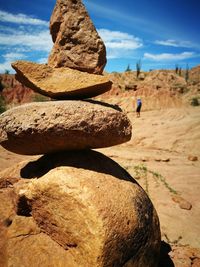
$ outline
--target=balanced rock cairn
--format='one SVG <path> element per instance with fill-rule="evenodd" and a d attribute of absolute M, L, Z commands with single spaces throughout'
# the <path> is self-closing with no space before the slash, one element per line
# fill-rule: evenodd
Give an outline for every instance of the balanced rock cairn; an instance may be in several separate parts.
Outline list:
<path fill-rule="evenodd" d="M 25 85 L 42 94 L 58 100 L 25 104 L 8 110 L 0 116 L 0 143 L 4 148 L 16 153 L 28 155 L 45 154 L 33 161 L 24 161 L 1 172 L 0 177 L 0 234 L 1 238 L 0 249 L 0 266 L 29 267 L 123 267 L 156 267 L 158 262 L 160 245 L 160 234 L 159 221 L 155 210 L 150 200 L 144 191 L 130 175 L 114 161 L 93 149 L 116 145 L 131 140 L 131 124 L 125 113 L 118 108 L 108 104 L 88 99 L 103 93 L 111 88 L 111 82 L 101 74 L 106 62 L 105 46 L 97 33 L 81 0 L 57 0 L 50 22 L 50 30 L 55 43 L 50 55 L 48 64 L 38 64 L 30 62 L 18 61 L 12 64 L 17 73 L 17 78 Z"/>

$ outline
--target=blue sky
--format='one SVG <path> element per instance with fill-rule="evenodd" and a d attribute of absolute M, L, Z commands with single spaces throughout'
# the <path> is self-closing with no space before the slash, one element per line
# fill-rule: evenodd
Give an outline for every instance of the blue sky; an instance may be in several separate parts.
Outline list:
<path fill-rule="evenodd" d="M 125 1 L 119 0 L 83 0 L 92 20 L 104 42 L 107 49 L 107 63 L 105 70 L 109 72 L 115 71 L 122 72 L 129 66 L 133 70 L 135 70 L 136 62 L 141 59 L 142 65 L 142 70 L 148 71 L 150 69 L 174 69 L 176 64 L 184 69 L 187 63 L 190 68 L 200 64 L 200 22 L 199 18 L 200 8 L 200 0 L 129 0 Z M 50 17 L 55 4 L 55 0 L 17 0 L 0 0 L 0 73 L 4 73 L 6 69 L 13 73 L 10 62 L 20 59 L 24 60 L 28 60 L 40 63 L 46 63 L 52 44 L 48 26 Z"/>

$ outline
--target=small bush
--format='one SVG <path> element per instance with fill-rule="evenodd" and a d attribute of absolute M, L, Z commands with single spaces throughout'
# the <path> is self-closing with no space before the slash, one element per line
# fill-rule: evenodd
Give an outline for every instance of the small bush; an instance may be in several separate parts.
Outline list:
<path fill-rule="evenodd" d="M 4 84 L 2 82 L 2 78 L 0 76 L 0 93 L 4 88 L 5 87 Z"/>
<path fill-rule="evenodd" d="M 129 63 L 125 71 L 126 72 L 130 72 L 131 70 Z"/>
<path fill-rule="evenodd" d="M 0 95 L 0 113 L 2 113 L 6 111 L 6 106 L 5 101 L 2 95 Z"/>
<path fill-rule="evenodd" d="M 42 102 L 49 101 L 49 98 L 46 96 L 39 94 L 35 94 L 33 97 L 32 101 L 35 102 Z"/>
<path fill-rule="evenodd" d="M 177 84 L 174 84 L 171 88 L 172 91 L 177 92 L 183 94 L 183 93 L 187 93 L 189 90 L 187 86 L 183 84 L 175 83 Z"/>
<path fill-rule="evenodd" d="M 142 165 L 138 165 L 134 166 L 135 178 L 138 179 L 143 178 L 145 183 L 145 190 L 148 195 L 149 195 L 149 174 L 151 174 L 157 185 L 160 181 L 172 194 L 177 194 L 177 191 L 170 186 L 164 177 L 160 174 L 147 168 L 145 165 L 141 164 Z"/>
<path fill-rule="evenodd" d="M 185 73 L 185 81 L 188 82 L 189 78 L 189 67 L 187 63 Z"/>
<path fill-rule="evenodd" d="M 175 73 L 178 74 L 179 68 L 178 64 L 176 64 L 175 67 Z"/>
<path fill-rule="evenodd" d="M 136 63 L 136 73 L 137 79 L 139 77 L 141 70 L 142 65 L 141 60 L 138 60 Z"/>
<path fill-rule="evenodd" d="M 10 71 L 6 69 L 5 72 L 5 74 L 10 74 Z"/>
<path fill-rule="evenodd" d="M 120 74 L 116 71 L 113 71 L 110 73 L 115 74 Z"/>
<path fill-rule="evenodd" d="M 199 103 L 198 98 L 195 97 L 191 99 L 191 105 L 194 106 L 199 106 Z"/>

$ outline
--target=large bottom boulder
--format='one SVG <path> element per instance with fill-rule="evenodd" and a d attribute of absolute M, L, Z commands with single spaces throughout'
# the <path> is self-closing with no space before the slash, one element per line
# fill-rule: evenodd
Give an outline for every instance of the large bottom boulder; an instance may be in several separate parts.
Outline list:
<path fill-rule="evenodd" d="M 24 267 L 33 266 L 86 267 L 156 267 L 158 262 L 160 245 L 160 234 L 159 221 L 155 210 L 149 198 L 143 190 L 126 171 L 113 161 L 99 153 L 92 151 L 59 153 L 45 156 L 31 163 L 23 163 L 20 170 L 15 169 L 16 182 L 12 186 L 16 200 L 12 202 L 13 208 L 9 215 L 5 213 L 3 222 L 6 233 L 4 245 L 4 256 L 7 266 Z M 9 182 L 9 170 L 0 173 L 1 182 L 4 176 Z M 14 167 L 11 171 L 14 177 Z M 9 189 L 4 187 L 3 191 Z"/>

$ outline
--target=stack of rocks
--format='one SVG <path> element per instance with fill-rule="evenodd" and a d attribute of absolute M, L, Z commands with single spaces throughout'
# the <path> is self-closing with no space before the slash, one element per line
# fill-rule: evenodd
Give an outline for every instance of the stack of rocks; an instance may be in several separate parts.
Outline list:
<path fill-rule="evenodd" d="M 50 28 L 53 40 L 55 44 L 49 57 L 48 65 L 19 61 L 12 64 L 17 73 L 17 78 L 25 85 L 42 94 L 58 100 L 38 103 L 30 103 L 8 110 L 0 116 L 0 144 L 5 148 L 16 153 L 28 155 L 45 154 L 33 162 L 24 161 L 0 173 L 0 183 L 1 189 L 0 200 L 1 222 L 0 265 L 20 267 L 30 266 L 109 267 L 155 267 L 158 261 L 160 244 L 160 234 L 159 221 L 155 210 L 150 200 L 143 190 L 125 170 L 112 160 L 91 149 L 116 145 L 131 140 L 131 124 L 125 113 L 118 108 L 104 103 L 86 99 L 102 93 L 110 89 L 111 83 L 101 74 L 106 62 L 105 47 L 80 0 L 57 0 L 50 23 Z"/>

